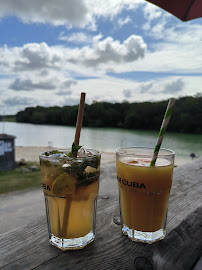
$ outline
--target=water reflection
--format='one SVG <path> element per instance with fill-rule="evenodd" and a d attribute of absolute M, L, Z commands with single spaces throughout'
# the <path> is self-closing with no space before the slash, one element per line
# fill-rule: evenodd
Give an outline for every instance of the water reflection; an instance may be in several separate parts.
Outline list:
<path fill-rule="evenodd" d="M 151 147 L 155 146 L 158 134 L 158 131 L 127 130 L 111 128 L 88 128 L 82 127 L 80 144 L 90 148 L 95 148 L 102 151 L 114 152 L 118 147 L 141 146 Z M 38 125 L 10 122 L 4 122 L 4 132 L 8 134 L 16 136 L 16 146 L 46 146 L 51 145 L 62 148 L 69 147 L 74 139 L 75 127 L 58 126 L 50 125 Z M 161 147 L 172 149 L 176 152 L 176 159 L 184 161 L 191 161 L 190 154 L 195 153 L 197 157 L 202 156 L 202 135 L 173 133 L 167 132 Z M 3 124 L 1 121 L 0 134 Z"/>

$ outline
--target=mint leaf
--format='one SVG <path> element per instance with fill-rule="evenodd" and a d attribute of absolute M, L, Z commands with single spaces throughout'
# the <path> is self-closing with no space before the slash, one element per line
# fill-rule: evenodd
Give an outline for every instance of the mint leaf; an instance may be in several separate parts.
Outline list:
<path fill-rule="evenodd" d="M 96 169 L 98 168 L 100 162 L 99 157 L 98 159 L 97 157 L 92 159 L 86 158 L 85 157 L 81 163 L 76 162 L 72 162 L 71 167 L 70 167 L 65 168 L 65 170 L 71 173 L 73 173 L 77 175 L 77 176 L 81 176 L 83 175 L 86 168 L 88 166 L 92 167 Z"/>
<path fill-rule="evenodd" d="M 68 155 L 68 157 L 73 157 L 74 155 L 82 146 L 77 145 L 73 142 L 72 146 L 71 151 Z"/>
<path fill-rule="evenodd" d="M 56 150 L 52 150 L 54 151 L 45 152 L 44 155 L 48 157 L 49 156 L 53 155 L 54 154 L 63 153 L 63 152 Z"/>
<path fill-rule="evenodd" d="M 74 142 L 72 145 L 72 154 L 76 153 L 82 146 L 76 145 Z"/>
<path fill-rule="evenodd" d="M 62 152 L 57 150 L 53 150 L 52 152 L 51 150 L 51 154 L 53 154 L 64 153 Z"/>

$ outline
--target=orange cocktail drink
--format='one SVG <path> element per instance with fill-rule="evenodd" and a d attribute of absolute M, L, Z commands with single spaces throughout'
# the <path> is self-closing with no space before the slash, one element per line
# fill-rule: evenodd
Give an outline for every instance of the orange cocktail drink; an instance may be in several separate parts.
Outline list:
<path fill-rule="evenodd" d="M 77 157 L 68 157 L 68 152 L 71 150 L 64 150 L 60 151 L 56 150 L 40 154 L 40 163 L 42 179 L 42 183 L 45 201 L 49 235 L 51 244 L 63 250 L 82 248 L 91 242 L 92 242 L 95 236 L 95 218 L 96 204 L 99 186 L 100 162 L 100 153 L 94 150 L 83 150 L 78 153 Z"/>
<path fill-rule="evenodd" d="M 173 170 L 174 152 L 164 149 L 160 150 L 159 156 L 156 162 L 155 166 L 151 167 L 150 164 L 153 149 L 139 148 L 128 148 L 123 149 L 118 149 L 116 153 L 117 159 L 116 163 L 117 169 L 117 176 L 120 199 L 120 209 L 123 233 L 129 236 L 133 240 L 151 243 L 163 238 L 165 235 L 165 227 L 168 204 L 169 197 L 172 181 Z"/>

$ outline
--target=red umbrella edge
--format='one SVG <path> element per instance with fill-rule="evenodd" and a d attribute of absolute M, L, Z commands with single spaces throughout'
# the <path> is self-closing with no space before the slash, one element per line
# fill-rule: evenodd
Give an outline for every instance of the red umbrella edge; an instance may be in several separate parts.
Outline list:
<path fill-rule="evenodd" d="M 183 21 L 187 21 L 198 18 L 202 17 L 202 0 L 154 0 L 150 1 L 146 0 L 149 2 L 156 5 L 161 8 L 165 10 L 178 18 Z"/>

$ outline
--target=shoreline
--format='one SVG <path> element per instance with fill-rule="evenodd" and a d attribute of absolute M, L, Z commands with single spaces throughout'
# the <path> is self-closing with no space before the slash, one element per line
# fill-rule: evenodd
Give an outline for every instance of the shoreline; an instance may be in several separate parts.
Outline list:
<path fill-rule="evenodd" d="M 42 146 L 15 146 L 15 158 L 16 162 L 18 162 L 22 159 L 25 159 L 25 161 L 34 162 L 39 162 L 39 154 L 46 151 L 50 151 L 52 150 L 59 149 L 62 147 L 56 148 L 58 147 Z M 116 160 L 115 152 L 113 152 L 101 151 L 101 162 L 104 163 L 111 162 L 115 162 Z M 185 159 L 176 157 L 175 160 L 175 166 L 180 166 L 193 161 L 191 160 L 193 159 Z"/>

